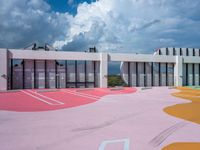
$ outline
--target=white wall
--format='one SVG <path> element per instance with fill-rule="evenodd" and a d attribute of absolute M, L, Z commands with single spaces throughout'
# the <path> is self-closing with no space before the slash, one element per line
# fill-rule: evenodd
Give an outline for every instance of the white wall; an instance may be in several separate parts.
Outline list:
<path fill-rule="evenodd" d="M 37 82 L 37 87 L 44 88 L 44 70 L 42 69 L 44 66 L 44 60 L 48 60 L 47 66 L 51 66 L 49 70 L 49 77 L 50 87 L 55 87 L 55 68 L 55 64 L 53 64 L 53 60 L 79 60 L 96 61 L 96 70 L 100 69 L 96 73 L 96 80 L 98 80 L 97 84 L 101 87 L 107 87 L 108 62 L 109 61 L 114 61 L 131 62 L 130 65 L 131 70 L 130 71 L 131 76 L 130 77 L 132 86 L 135 86 L 136 80 L 135 64 L 138 62 L 138 75 L 139 80 L 138 82 L 139 86 L 144 86 L 144 62 L 146 62 L 145 66 L 146 66 L 147 81 L 147 85 L 151 85 L 151 66 L 148 62 L 154 62 L 153 76 L 154 80 L 154 85 L 159 85 L 158 67 L 158 63 L 161 63 L 161 67 L 166 69 L 165 63 L 168 63 L 168 67 L 172 66 L 177 63 L 177 59 L 173 54 L 173 48 L 168 48 L 169 56 L 166 56 L 166 48 L 161 48 L 161 55 L 159 56 L 157 51 L 155 55 L 145 54 L 129 54 L 95 53 L 75 52 L 47 51 L 17 50 L 13 49 L 9 50 L 9 58 L 18 59 L 27 59 L 31 60 L 36 59 L 37 77 L 41 79 Z M 182 64 L 175 65 L 176 69 L 178 68 L 178 72 L 175 72 L 177 77 L 176 82 L 180 85 L 182 84 L 180 80 L 182 80 L 178 76 L 183 73 L 183 81 L 185 84 L 185 64 L 189 63 L 188 71 L 190 75 L 193 71 L 192 68 L 192 64 L 196 63 L 194 73 L 195 71 L 195 85 L 197 85 L 199 81 L 199 69 L 198 65 L 200 62 L 199 49 L 195 49 L 195 57 L 193 57 L 193 50 L 191 47 L 189 50 L 189 56 L 186 57 L 186 48 L 182 48 L 183 57 L 181 55 L 181 59 Z M 1 58 L 1 74 L 7 74 L 7 50 L 3 49 L 0 56 Z M 71 69 L 69 66 L 69 75 L 68 79 L 75 82 L 75 71 L 73 71 L 73 66 Z M 166 73 L 161 69 L 161 85 L 166 86 Z M 83 68 L 79 66 L 78 76 L 78 80 L 81 81 L 84 77 Z M 7 84 L 6 80 L 1 77 L 0 81 L 1 85 L 1 89 L 5 89 L 5 85 L 7 88 Z M 172 83 L 172 74 L 168 73 L 168 84 L 171 85 Z M 91 80 L 94 74 L 88 70 L 88 80 Z M 175 48 L 176 55 L 180 55 L 180 48 Z M 124 73 L 123 77 L 127 79 L 127 74 L 125 68 L 123 73 Z M 28 75 L 25 70 L 25 79 L 30 77 L 33 75 Z M 25 63 L 25 68 L 30 66 L 31 69 L 32 63 L 28 64 Z M 193 81 L 189 78 L 190 86 Z M 28 83 L 25 83 L 25 86 L 28 86 Z M 61 71 L 63 75 L 64 78 L 64 72 Z M 18 67 L 19 71 L 21 66 Z M 31 82 L 32 80 L 26 82 Z"/>
<path fill-rule="evenodd" d="M 7 55 L 7 50 L 3 49 L 0 49 L 0 62 L 1 60 L 0 67 L 0 90 L 7 90 L 7 85 L 8 87 L 7 83 L 8 73 L 8 64 L 7 57 L 8 53 Z"/>
<path fill-rule="evenodd" d="M 188 56 L 186 56 L 187 52 L 186 53 L 187 48 L 175 48 L 169 47 L 168 50 L 168 55 L 170 56 L 166 56 L 167 54 L 167 48 L 161 48 L 156 51 L 155 52 L 153 57 L 153 55 L 149 56 L 149 60 L 146 55 L 132 55 L 134 56 L 124 54 L 122 60 L 126 61 L 121 65 L 127 68 L 126 64 L 128 64 L 125 62 L 129 61 L 133 63 L 138 62 L 139 78 L 138 83 L 139 81 L 139 86 L 144 86 L 143 69 L 142 61 L 154 62 L 153 77 L 154 86 L 158 86 L 159 84 L 159 79 L 160 81 L 160 85 L 163 86 L 170 85 L 168 86 L 173 86 L 175 79 L 175 84 L 180 86 L 181 85 L 187 85 L 186 80 L 188 80 L 188 85 L 192 86 L 193 85 L 199 85 L 200 76 L 199 73 L 199 69 L 200 59 L 199 55 L 200 50 L 198 49 L 188 48 Z M 134 77 L 135 68 L 131 66 L 131 84 L 132 86 L 136 86 L 136 80 L 135 82 L 136 77 Z M 151 72 L 149 76 L 148 72 L 150 71 L 149 66 L 146 66 L 147 82 L 147 86 L 151 86 L 150 82 L 151 78 Z M 122 68 L 122 73 L 126 83 L 128 82 L 128 76 L 127 71 L 129 70 Z M 115 60 L 120 60 L 120 56 L 115 54 L 113 54 L 115 55 L 110 57 Z M 160 72 L 160 76 L 159 77 L 158 70 L 158 62 L 160 62 L 161 68 Z M 186 76 L 186 63 L 188 66 L 188 73 Z M 166 74 L 166 63 L 168 63 L 167 70 L 167 77 Z M 176 72 L 175 69 L 173 72 L 173 66 L 177 67 L 176 68 Z M 193 49 L 195 53 L 195 56 L 193 56 Z M 176 58 L 176 56 L 180 56 L 180 58 Z M 166 85 L 166 80 L 168 80 L 167 84 Z M 160 60 L 162 57 L 163 61 Z M 174 61 L 172 59 L 177 59 Z M 180 60 L 182 64 L 179 63 Z M 193 64 L 194 66 L 194 71 L 193 68 Z M 193 79 L 193 75 L 194 77 L 194 82 Z M 182 54 L 181 56 L 181 52 L 182 50 Z M 166 57 L 166 59 L 163 58 Z M 178 63 L 178 65 L 175 64 Z M 174 72 L 175 74 L 172 73 Z"/>

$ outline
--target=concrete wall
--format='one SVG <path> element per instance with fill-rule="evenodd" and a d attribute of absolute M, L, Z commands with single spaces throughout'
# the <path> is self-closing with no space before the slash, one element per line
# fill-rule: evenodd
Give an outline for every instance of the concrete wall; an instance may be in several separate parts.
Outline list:
<path fill-rule="evenodd" d="M 200 64 L 200 51 L 199 49 L 187 48 L 161 48 L 156 51 L 155 50 L 154 56 L 152 55 L 148 57 L 150 58 L 146 58 L 147 55 L 135 55 L 133 56 L 124 54 L 122 60 L 125 60 L 124 61 L 121 66 L 121 71 L 122 77 L 127 84 L 128 84 L 129 79 L 131 83 L 131 86 L 144 86 L 144 77 L 143 68 L 144 70 L 143 62 L 153 62 L 153 72 L 151 72 L 150 65 L 150 63 L 145 67 L 146 71 L 146 86 L 171 86 L 175 85 L 177 86 L 188 85 L 192 86 L 200 84 L 200 70 L 199 72 Z M 138 70 L 138 77 L 135 77 L 135 75 L 136 67 L 131 67 L 130 69 L 131 71 L 128 71 L 128 66 L 128 62 L 130 62 L 135 64 L 136 61 L 139 67 Z M 115 55 L 110 57 L 115 59 L 116 61 L 116 59 L 120 60 L 119 56 Z M 177 59 L 176 56 L 180 56 Z M 153 77 L 153 80 L 151 80 L 151 77 Z M 138 81 L 136 81 L 136 78 L 138 78 Z M 128 76 L 128 72 L 131 74 L 129 75 Z M 134 57 L 139 56 L 136 58 Z M 132 56 L 132 61 L 131 59 Z M 159 68 L 160 65 L 160 70 Z"/>
<path fill-rule="evenodd" d="M 154 53 L 154 55 L 148 54 L 134 54 L 100 53 L 71 52 L 57 51 L 35 51 L 31 50 L 1 49 L 0 54 L 1 61 L 0 70 L 1 75 L 0 80 L 0 90 L 6 90 L 9 86 L 9 82 L 7 82 L 7 78 L 10 74 L 8 64 L 10 59 L 19 60 L 17 65 L 13 67 L 13 89 L 24 88 L 55 88 L 59 84 L 60 87 L 65 87 L 66 79 L 70 82 L 78 81 L 78 87 L 83 87 L 82 82 L 86 80 L 91 83 L 88 83 L 88 87 L 92 87 L 92 83 L 95 79 L 96 83 L 96 86 L 103 87 L 107 87 L 108 61 L 118 61 L 125 62 L 121 64 L 122 75 L 123 79 L 131 86 L 168 86 L 185 84 L 192 85 L 199 85 L 199 72 L 200 56 L 199 49 L 173 48 L 161 48 Z M 73 61 L 78 60 L 77 69 L 76 71 L 73 65 L 67 64 L 67 73 L 65 64 L 56 64 L 55 60 L 58 62 Z M 87 60 L 86 71 L 83 64 Z M 74 83 L 70 83 L 69 87 L 74 86 Z M 22 82 L 22 75 L 25 79 L 25 82 Z M 95 64 L 96 71 L 93 70 Z M 37 78 L 36 84 L 34 78 Z M 34 74 L 34 66 L 36 70 Z M 57 71 L 56 73 L 55 67 L 57 67 Z M 54 82 L 58 79 L 58 83 Z M 129 71 L 127 68 L 129 65 Z M 45 80 L 47 80 L 46 85 Z"/>
<path fill-rule="evenodd" d="M 0 90 L 7 90 L 8 84 L 7 85 L 8 73 L 8 53 L 6 49 L 0 49 Z"/>

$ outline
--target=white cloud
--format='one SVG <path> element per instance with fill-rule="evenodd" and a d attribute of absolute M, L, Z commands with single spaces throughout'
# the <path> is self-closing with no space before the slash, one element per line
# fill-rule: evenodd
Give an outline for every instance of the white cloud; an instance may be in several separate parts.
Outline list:
<path fill-rule="evenodd" d="M 173 0 L 110 0 L 101 0 L 90 3 L 92 4 L 83 3 L 78 6 L 77 14 L 74 17 L 67 13 L 59 13 L 53 12 L 48 4 L 43 0 L 1 0 L 0 3 L 0 36 L 0 47 L 21 47 L 34 41 L 48 42 L 59 48 L 66 50 L 84 50 L 91 46 L 96 46 L 100 51 L 125 52 L 150 52 L 160 47 L 174 46 L 181 47 L 200 47 L 200 32 L 199 28 L 200 24 L 200 14 L 199 10 L 200 4 L 200 0 L 183 0 L 179 1 Z M 67 2 L 72 2 L 71 0 Z"/>
<path fill-rule="evenodd" d="M 159 1 L 155 0 L 118 0 L 120 1 L 112 0 L 101 0 L 91 4 L 83 3 L 78 8 L 78 12 L 71 23 L 69 31 L 62 40 L 55 41 L 54 46 L 68 50 L 71 49 L 77 50 L 78 48 L 76 44 L 83 45 L 80 49 L 95 45 L 102 51 L 109 51 L 118 52 L 122 51 L 129 52 L 134 52 L 139 51 L 144 52 L 151 51 L 156 48 L 160 47 L 175 46 L 191 46 L 193 47 L 200 46 L 200 41 L 194 40 L 200 38 L 200 32 L 198 28 L 200 24 L 198 18 L 200 18 L 199 11 L 200 2 L 197 0 L 192 1 L 192 4 L 190 0 L 183 0 L 179 2 L 175 0 L 163 0 Z"/>
<path fill-rule="evenodd" d="M 19 48 L 36 41 L 41 42 L 53 43 L 56 40 L 63 39 L 63 36 L 67 31 L 69 27 L 69 23 L 72 18 L 72 16 L 68 14 L 51 12 L 50 7 L 45 1 L 41 0 L 0 0 L 0 18 L 1 22 L 0 23 L 0 47 L 15 48 Z"/>

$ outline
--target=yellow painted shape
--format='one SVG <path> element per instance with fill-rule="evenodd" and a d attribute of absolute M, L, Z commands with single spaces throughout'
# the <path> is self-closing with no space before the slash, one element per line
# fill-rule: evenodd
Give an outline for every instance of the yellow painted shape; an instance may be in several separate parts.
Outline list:
<path fill-rule="evenodd" d="M 170 106 L 164 109 L 165 112 L 173 116 L 187 120 L 195 123 L 200 124 L 200 90 L 196 90 L 188 88 L 182 87 L 176 88 L 182 91 L 175 93 L 172 94 L 172 95 L 180 98 L 187 99 L 185 100 L 190 100 L 190 102 L 188 101 L 188 104 L 187 102 L 182 104 L 178 104 L 176 105 Z"/>
<path fill-rule="evenodd" d="M 170 115 L 183 119 L 189 121 L 199 124 L 200 124 L 200 90 L 190 89 L 192 88 L 180 87 L 176 88 L 180 90 L 180 92 L 175 93 L 171 94 L 174 96 L 188 100 L 189 100 L 188 103 L 178 104 L 165 108 L 164 111 Z M 171 144 L 162 149 L 163 150 L 200 150 L 200 143 L 175 143 Z"/>
<path fill-rule="evenodd" d="M 200 150 L 200 143 L 175 143 L 171 144 L 163 148 L 162 150 Z"/>

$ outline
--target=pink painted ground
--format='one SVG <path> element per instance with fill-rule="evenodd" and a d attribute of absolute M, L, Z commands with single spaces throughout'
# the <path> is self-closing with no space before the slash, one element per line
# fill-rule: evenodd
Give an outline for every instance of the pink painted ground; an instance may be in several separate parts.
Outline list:
<path fill-rule="evenodd" d="M 145 90 L 139 90 L 135 93 L 106 95 L 94 103 L 66 109 L 61 109 L 53 111 L 35 112 L 22 112 L 0 111 L 0 145 L 2 150 L 124 150 L 150 150 L 159 150 L 166 145 L 175 142 L 200 142 L 200 126 L 196 124 L 170 116 L 163 112 L 162 109 L 168 106 L 184 102 L 184 100 L 169 95 L 176 90 L 162 87 Z M 124 148 L 124 143 L 130 146 Z M 93 96 L 100 96 L 96 94 Z"/>
<path fill-rule="evenodd" d="M 20 111 L 22 112 L 45 111 L 54 110 L 67 108 L 79 106 L 95 102 L 101 99 L 101 97 L 106 96 L 104 95 L 119 94 L 133 93 L 137 90 L 133 88 L 125 88 L 117 90 L 113 89 L 104 89 L 97 88 L 93 89 L 82 90 L 78 89 L 61 89 L 57 91 L 53 92 L 36 92 L 39 90 L 24 90 L 16 92 L 6 93 L 0 93 L 0 110 Z"/>

